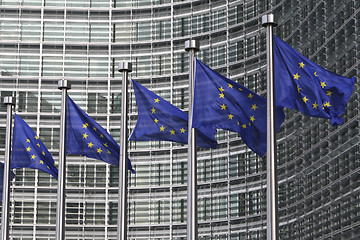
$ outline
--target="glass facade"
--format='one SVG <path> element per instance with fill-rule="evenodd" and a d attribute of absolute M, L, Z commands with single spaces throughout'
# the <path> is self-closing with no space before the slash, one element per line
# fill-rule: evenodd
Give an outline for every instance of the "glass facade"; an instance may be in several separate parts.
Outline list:
<path fill-rule="evenodd" d="M 0 97 L 16 95 L 16 111 L 39 135 L 57 162 L 58 158 L 61 91 L 56 88 L 59 79 L 71 80 L 72 88 L 68 93 L 76 103 L 111 133 L 119 143 L 121 108 L 121 75 L 117 70 L 118 62 L 129 61 L 134 65 L 131 77 L 181 109 L 187 111 L 188 101 L 188 55 L 184 48 L 184 42 L 192 37 L 200 41 L 200 51 L 195 55 L 210 67 L 261 95 L 266 96 L 266 29 L 261 26 L 261 15 L 274 12 L 279 24 L 274 30 L 276 34 L 303 54 L 329 70 L 348 77 L 359 75 L 360 60 L 358 39 L 360 35 L 360 2 L 356 0 L 303 0 L 83 0 L 0 0 Z M 307 117 L 291 110 L 286 110 L 286 119 L 278 135 L 278 154 L 280 239 L 360 239 L 360 185 L 359 86 L 358 82 L 344 114 L 345 122 L 342 126 L 332 127 L 328 120 Z M 244 145 L 237 133 L 218 131 L 219 147 L 213 150 L 198 149 L 198 201 L 199 239 L 221 239 L 242 240 L 266 238 L 266 159 L 258 157 Z M 129 239 L 186 239 L 187 179 L 187 145 L 169 142 L 129 142 L 129 152 L 136 174 L 129 174 L 128 215 Z M 118 188 L 118 168 L 96 160 L 69 154 L 67 168 L 66 219 L 66 239 L 116 239 Z M 16 169 L 16 179 L 12 181 L 10 198 L 11 210 L 10 234 L 15 239 L 54 239 L 57 181 L 47 174 L 33 169 Z M 6 109 L 0 104 L 0 155 L 3 162 Z M 129 133 L 135 127 L 137 115 L 134 93 L 130 87 Z"/>

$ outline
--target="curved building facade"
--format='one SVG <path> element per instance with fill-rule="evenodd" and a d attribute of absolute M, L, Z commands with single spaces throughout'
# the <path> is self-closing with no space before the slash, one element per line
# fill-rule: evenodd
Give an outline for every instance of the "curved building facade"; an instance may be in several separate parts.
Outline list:
<path fill-rule="evenodd" d="M 59 79 L 71 80 L 72 88 L 68 93 L 77 104 L 112 134 L 119 143 L 121 108 L 121 75 L 117 70 L 118 62 L 128 61 L 133 64 L 132 78 L 181 109 L 187 111 L 188 101 L 188 54 L 184 49 L 186 40 L 192 38 L 200 41 L 200 50 L 195 56 L 218 72 L 261 95 L 266 96 L 266 29 L 261 26 L 261 16 L 274 12 L 279 24 L 274 33 L 300 52 L 326 69 L 348 77 L 359 76 L 360 62 L 360 2 L 356 0 L 195 0 L 0 0 L 0 98 L 13 94 L 17 97 L 15 110 L 39 135 L 57 162 L 58 157 L 61 91 L 56 88 Z M 346 108 L 344 124 L 333 128 L 328 120 L 308 117 L 291 110 L 286 110 L 286 119 L 278 135 L 278 160 L 280 239 L 360 239 L 360 189 L 359 84 L 356 83 L 354 92 Z M 217 131 L 218 149 L 198 149 L 198 205 L 199 239 L 266 239 L 266 158 L 260 158 L 246 147 L 237 133 Z M 151 142 L 129 142 L 129 152 L 136 174 L 129 174 L 128 207 L 128 239 L 186 239 L 187 173 L 187 146 L 177 143 L 153 141 Z M 117 239 L 118 168 L 100 161 L 70 154 L 67 158 L 66 239 Z M 33 169 L 16 169 L 16 179 L 12 181 L 10 198 L 11 208 L 10 236 L 14 239 L 54 239 L 57 181 L 47 174 Z M 0 155 L 3 162 L 6 108 L 0 105 Z M 130 88 L 129 132 L 134 128 L 137 116 L 134 94 Z"/>

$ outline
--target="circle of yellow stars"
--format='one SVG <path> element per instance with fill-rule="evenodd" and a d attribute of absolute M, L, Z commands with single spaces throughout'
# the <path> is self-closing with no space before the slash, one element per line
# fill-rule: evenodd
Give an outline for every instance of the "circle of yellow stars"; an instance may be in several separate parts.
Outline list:
<path fill-rule="evenodd" d="M 91 149 L 93 149 L 100 155 L 104 150 L 104 149 L 100 147 L 94 148 L 94 144 L 91 140 L 90 142 L 87 142 L 87 147 Z M 106 154 L 111 155 L 111 151 L 107 148 L 109 147 L 107 142 L 103 142 L 101 143 L 105 146 Z M 89 125 L 89 123 L 85 123 L 81 126 L 83 126 L 83 129 L 88 130 L 90 131 L 91 133 L 91 128 L 88 129 Z M 89 136 L 86 132 L 82 134 L 83 139 L 88 140 Z M 101 139 L 104 139 L 104 135 L 101 133 L 98 134 Z M 97 128 L 94 126 L 92 129 L 93 132 L 97 132 Z"/>
<path fill-rule="evenodd" d="M 164 125 L 160 125 L 162 126 L 159 126 L 159 131 L 162 132 L 166 132 L 166 131 L 166 127 Z M 177 133 L 178 132 L 174 129 L 170 129 L 172 130 L 167 130 L 169 133 L 170 131 L 170 135 L 174 135 L 174 137 Z M 182 128 L 179 129 L 180 133 L 182 134 L 186 134 L 186 129 L 182 127 Z M 158 110 L 154 107 L 153 107 L 149 110 L 151 110 L 151 114 L 156 114 L 156 110 Z M 160 100 L 159 98 L 155 98 L 154 100 L 154 104 L 160 104 Z M 159 123 L 159 119 L 155 118 L 154 119 L 155 124 L 158 124 Z"/>
<path fill-rule="evenodd" d="M 301 77 L 298 72 L 293 75 L 294 80 L 298 80 L 299 84 L 301 81 Z M 330 101 L 324 101 L 322 109 L 331 107 L 331 105 Z M 319 81 L 321 88 L 325 90 L 325 87 L 327 87 L 326 82 L 324 81 Z M 306 105 L 309 101 L 310 103 L 310 99 L 308 99 L 306 95 L 301 98 Z M 313 102 L 315 103 L 312 103 L 312 108 L 314 109 L 318 109 L 319 105 L 317 102 Z M 326 90 L 326 96 L 332 97 L 333 92 L 329 90 Z M 299 68 L 304 69 L 305 65 L 306 66 L 303 62 L 299 62 Z M 298 84 L 297 86 L 297 90 L 300 94 L 302 89 Z M 316 72 L 313 73 L 315 77 L 318 77 L 318 73 Z"/>
<path fill-rule="evenodd" d="M 253 116 L 250 116 L 249 123 L 247 124 L 241 123 L 238 121 L 237 120 L 237 125 L 241 125 L 239 126 L 243 129 L 245 129 L 248 127 L 246 126 L 251 126 L 254 121 L 256 120 L 255 115 L 251 115 Z M 219 95 L 219 99 L 225 99 L 225 90 L 222 86 L 217 89 L 220 91 Z M 220 110 L 224 110 L 226 111 L 228 107 L 225 103 L 224 103 L 220 105 Z M 252 104 L 251 106 L 251 110 L 254 111 L 256 111 L 258 107 L 257 104 Z M 236 117 L 232 114 L 230 113 L 226 116 L 228 116 L 228 120 L 234 120 L 234 117 Z M 250 93 L 246 96 L 250 99 L 253 99 L 254 95 L 251 93 Z M 228 88 L 233 89 L 233 84 L 228 83 Z M 243 92 L 243 90 L 241 87 L 237 89 L 240 91 Z"/>
<path fill-rule="evenodd" d="M 40 156 L 37 155 L 39 154 L 32 154 L 30 153 L 32 149 L 31 146 L 28 146 L 24 149 L 28 152 L 29 152 L 30 159 L 36 161 L 37 158 L 39 158 L 38 162 L 42 165 L 44 165 L 49 169 L 50 169 L 49 165 L 45 162 L 44 164 L 44 160 L 42 160 Z M 45 151 L 41 149 L 45 147 L 45 146 L 42 147 L 40 143 L 39 142 L 34 145 L 38 147 L 38 149 L 34 149 L 35 152 L 38 153 L 40 149 L 40 151 L 41 151 L 41 155 L 47 159 L 47 157 Z M 26 143 L 31 144 L 31 140 L 28 138 L 26 138 Z M 37 135 L 36 136 L 35 134 L 34 139 L 37 140 L 41 141 Z M 55 163 L 51 163 L 54 165 L 55 167 Z"/>

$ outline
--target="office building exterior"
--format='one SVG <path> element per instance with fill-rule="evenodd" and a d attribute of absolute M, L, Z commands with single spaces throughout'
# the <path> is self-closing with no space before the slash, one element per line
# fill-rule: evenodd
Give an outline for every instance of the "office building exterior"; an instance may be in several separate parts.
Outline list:
<path fill-rule="evenodd" d="M 279 24 L 275 29 L 275 34 L 315 62 L 329 70 L 348 77 L 359 76 L 360 62 L 359 38 L 360 34 L 360 2 L 356 0 L 195 0 L 0 0 L 0 98 L 13 94 L 16 98 L 15 110 L 38 134 L 58 162 L 61 91 L 57 89 L 58 80 L 66 79 L 71 81 L 70 97 L 119 141 L 121 109 L 121 75 L 117 70 L 118 62 L 128 61 L 133 64 L 132 78 L 181 109 L 187 111 L 188 103 L 188 53 L 184 51 L 185 41 L 191 38 L 199 40 L 201 49 L 195 55 L 213 69 L 263 96 L 266 96 L 266 29 L 261 26 L 261 16 L 274 12 Z M 286 110 L 286 118 L 278 135 L 278 159 L 280 239 L 360 239 L 360 189 L 359 84 L 356 82 L 354 92 L 346 108 L 344 125 L 332 127 L 329 120 L 308 117 L 291 110 Z M 199 239 L 266 239 L 266 158 L 260 158 L 245 146 L 238 134 L 219 130 L 217 134 L 219 145 L 217 149 L 198 149 L 198 205 Z M 187 171 L 187 146 L 176 142 L 129 142 L 129 152 L 136 174 L 129 174 L 128 207 L 128 239 L 186 239 Z M 100 161 L 70 154 L 67 158 L 66 239 L 117 239 L 118 168 Z M 10 198 L 11 209 L 10 236 L 14 239 L 54 239 L 55 234 L 57 181 L 49 175 L 32 169 L 18 169 L 12 182 Z M 6 108 L 0 105 L 0 155 L 3 162 Z M 134 128 L 137 116 L 135 97 L 130 86 L 129 132 Z"/>

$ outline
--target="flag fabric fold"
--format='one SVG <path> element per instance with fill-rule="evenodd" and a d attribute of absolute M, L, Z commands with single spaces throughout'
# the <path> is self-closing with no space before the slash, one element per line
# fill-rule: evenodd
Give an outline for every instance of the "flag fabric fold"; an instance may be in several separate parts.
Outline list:
<path fill-rule="evenodd" d="M 133 141 L 148 141 L 155 140 L 176 142 L 186 144 L 188 143 L 188 114 L 182 111 L 146 88 L 137 82 L 132 80 L 138 111 L 138 117 L 136 125 L 129 139 Z M 196 145 L 205 148 L 217 148 L 217 142 L 215 139 L 216 130 L 212 128 L 200 127 L 197 132 Z"/>
<path fill-rule="evenodd" d="M 90 158 L 94 158 L 119 167 L 119 161 L 120 147 L 109 133 L 99 124 L 89 116 L 77 105 L 74 102 L 68 95 L 67 98 L 66 128 L 66 154 L 79 154 Z M 128 169 L 134 173 L 135 173 L 130 161 L 128 158 Z"/>
<path fill-rule="evenodd" d="M 4 164 L 0 162 L 0 202 L 2 201 L 3 187 L 4 170 Z M 15 175 L 11 170 L 10 173 L 10 182 L 15 176 Z"/>
<path fill-rule="evenodd" d="M 267 126 L 266 99 L 249 90 L 243 86 L 227 78 L 216 72 L 197 59 L 196 59 L 195 82 L 193 127 L 197 128 L 202 126 L 211 127 L 228 130 L 240 133 L 242 139 L 246 145 L 261 157 L 266 153 L 267 132 L 266 131 Z M 276 107 L 276 126 L 278 131 L 285 117 L 281 107 Z"/>
<path fill-rule="evenodd" d="M 27 167 L 27 168 L 38 169 L 50 174 L 57 179 L 58 177 L 58 170 L 55 166 L 52 156 L 40 139 L 24 120 L 19 116 L 15 113 L 14 120 L 14 129 L 13 138 L 12 153 L 12 157 L 10 161 L 10 169 L 17 169 Z"/>
<path fill-rule="evenodd" d="M 297 110 L 308 116 L 330 119 L 333 126 L 340 125 L 345 121 L 339 116 L 344 113 L 346 105 L 353 91 L 354 85 L 356 81 L 355 77 L 349 78 L 343 77 L 328 71 L 306 58 L 279 38 L 274 35 L 274 67 L 275 81 L 276 105 Z"/>

